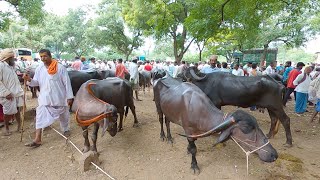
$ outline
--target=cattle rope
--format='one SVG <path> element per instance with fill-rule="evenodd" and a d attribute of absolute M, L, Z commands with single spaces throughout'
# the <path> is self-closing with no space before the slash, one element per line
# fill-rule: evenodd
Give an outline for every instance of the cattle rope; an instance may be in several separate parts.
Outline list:
<path fill-rule="evenodd" d="M 243 141 L 232 136 L 231 135 L 232 140 L 241 148 L 246 155 L 247 169 L 247 177 L 249 174 L 248 170 L 249 168 L 249 155 L 259 150 L 263 150 L 263 151 L 267 152 L 266 150 L 262 149 L 264 147 L 270 143 L 269 140 L 263 145 L 259 147 L 254 146 Z M 251 151 L 247 151 L 235 140 L 237 140 L 249 146 L 255 147 L 257 148 Z"/>
<path fill-rule="evenodd" d="M 54 128 L 51 126 L 50 125 L 51 129 L 52 129 L 58 134 L 64 138 L 68 142 L 73 146 L 74 146 L 75 149 L 82 155 L 84 154 L 71 140 L 62 134 Z M 107 173 L 101 168 L 97 165 L 95 163 L 91 162 L 92 165 L 96 167 L 96 169 L 99 169 L 103 174 L 107 175 L 110 179 L 115 180 L 115 178 L 114 178 Z"/>

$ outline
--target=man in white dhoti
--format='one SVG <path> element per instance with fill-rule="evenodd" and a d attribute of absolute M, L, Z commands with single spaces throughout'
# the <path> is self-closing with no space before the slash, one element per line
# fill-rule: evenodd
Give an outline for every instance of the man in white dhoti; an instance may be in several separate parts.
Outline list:
<path fill-rule="evenodd" d="M 5 125 L 5 129 L 3 135 L 8 136 L 12 133 L 10 132 L 9 127 L 9 121 L 13 118 L 14 114 L 18 124 L 17 128 L 18 132 L 20 128 L 20 114 L 19 107 L 23 106 L 23 91 L 22 89 L 14 68 L 15 63 L 14 58 L 14 51 L 11 49 L 5 49 L 1 51 L 0 56 L 0 103 L 3 107 L 4 119 Z"/>
<path fill-rule="evenodd" d="M 129 68 L 128 68 L 130 75 L 130 81 L 132 88 L 135 92 L 137 102 L 138 101 L 142 101 L 138 98 L 139 84 L 139 73 L 138 68 L 137 59 L 135 59 L 129 64 Z"/>
<path fill-rule="evenodd" d="M 30 86 L 39 86 L 41 90 L 39 94 L 38 101 L 38 106 L 36 110 L 36 136 L 34 140 L 30 143 L 26 144 L 26 146 L 33 147 L 37 147 L 41 145 L 41 129 L 50 126 L 55 120 L 60 119 L 60 126 L 65 135 L 70 135 L 69 126 L 69 116 L 68 105 L 71 104 L 73 98 L 73 94 L 69 77 L 66 68 L 53 59 L 49 50 L 41 49 L 39 53 L 43 63 L 36 68 L 34 77 L 32 79 L 26 74 L 22 77 L 26 80 L 30 82 Z"/>

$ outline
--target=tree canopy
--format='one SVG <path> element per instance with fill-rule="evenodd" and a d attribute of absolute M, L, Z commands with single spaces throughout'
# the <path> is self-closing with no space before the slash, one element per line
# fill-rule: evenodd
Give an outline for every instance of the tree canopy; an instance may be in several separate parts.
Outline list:
<path fill-rule="evenodd" d="M 22 18 L 26 19 L 30 25 L 33 25 L 39 23 L 43 18 L 45 13 L 43 9 L 44 4 L 44 0 L 3 0 L 13 7 L 13 9 L 17 12 L 11 12 L 5 11 L 7 12 L 1 12 L 0 10 L 0 31 L 2 30 L 6 30 L 9 26 L 16 13 Z"/>
<path fill-rule="evenodd" d="M 244 0 L 159 0 L 103 0 L 96 9 L 89 9 L 83 7 L 71 10 L 64 17 L 44 12 L 42 8 L 44 4 L 43 0 L 18 0 L 14 1 L 6 0 L 5 2 L 11 5 L 17 12 L 0 12 L 0 48 L 9 47 L 27 47 L 37 51 L 41 48 L 48 47 L 58 58 L 65 53 L 76 56 L 96 54 L 102 57 L 101 53 L 93 53 L 96 51 L 105 52 L 107 56 L 120 55 L 128 59 L 143 45 L 144 38 L 156 38 L 155 50 L 147 53 L 155 57 L 162 58 L 171 57 L 178 61 L 182 60 L 191 47 L 199 52 L 198 59 L 201 60 L 203 56 L 208 56 L 213 53 L 225 56 L 228 60 L 232 59 L 233 52 L 253 48 L 268 48 L 272 42 L 283 42 L 289 47 L 298 47 L 315 35 L 320 30 L 319 21 L 320 23 L 319 0 L 287 0 L 283 1 L 273 0 L 258 1 Z M 88 12 L 97 12 L 94 16 L 88 15 Z M 21 17 L 15 21 L 11 20 L 17 15 Z"/>

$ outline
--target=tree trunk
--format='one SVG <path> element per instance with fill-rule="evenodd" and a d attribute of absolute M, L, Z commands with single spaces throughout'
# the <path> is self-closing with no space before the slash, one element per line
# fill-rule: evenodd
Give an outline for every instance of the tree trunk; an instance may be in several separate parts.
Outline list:
<path fill-rule="evenodd" d="M 131 53 L 127 53 L 125 54 L 126 58 L 125 60 L 128 61 L 130 54 Z"/>
<path fill-rule="evenodd" d="M 199 60 L 201 63 L 202 59 L 202 50 L 199 50 Z"/>
<path fill-rule="evenodd" d="M 266 61 L 266 57 L 268 48 L 268 44 L 265 44 L 264 47 L 262 55 L 261 53 L 260 64 L 260 69 L 263 65 L 264 67 L 264 62 Z"/>

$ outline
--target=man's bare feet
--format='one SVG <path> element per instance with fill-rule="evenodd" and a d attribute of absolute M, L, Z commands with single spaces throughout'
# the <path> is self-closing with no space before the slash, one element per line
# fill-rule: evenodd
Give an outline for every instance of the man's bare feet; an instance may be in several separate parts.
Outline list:
<path fill-rule="evenodd" d="M 3 136 L 10 136 L 12 133 L 9 131 L 7 130 L 3 132 Z"/>

